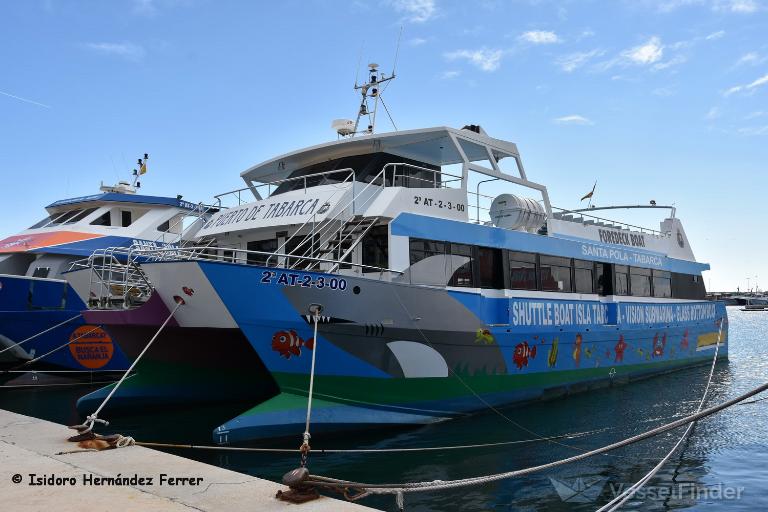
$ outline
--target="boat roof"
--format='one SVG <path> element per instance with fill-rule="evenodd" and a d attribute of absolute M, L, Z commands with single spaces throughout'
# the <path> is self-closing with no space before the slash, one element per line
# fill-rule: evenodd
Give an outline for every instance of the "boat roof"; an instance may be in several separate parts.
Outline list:
<path fill-rule="evenodd" d="M 178 198 L 130 194 L 113 192 L 106 192 L 97 194 L 64 199 L 56 201 L 46 206 L 46 209 L 50 209 L 65 206 L 80 204 L 99 202 L 111 202 L 130 203 L 152 205 L 163 205 L 182 209 L 191 210 L 196 209 L 198 205 Z"/>
<path fill-rule="evenodd" d="M 349 156 L 355 156 L 370 153 L 384 152 L 437 166 L 456 164 L 464 161 L 458 147 L 459 145 L 470 161 L 488 160 L 489 156 L 486 148 L 490 148 L 497 160 L 509 156 L 519 157 L 517 146 L 511 142 L 493 138 L 466 128 L 458 129 L 446 126 L 358 136 L 325 143 L 284 154 L 251 167 L 240 174 L 246 182 L 267 182 L 285 178 L 293 171 L 321 162 Z M 453 139 L 457 139 L 459 144 L 453 143 Z"/>

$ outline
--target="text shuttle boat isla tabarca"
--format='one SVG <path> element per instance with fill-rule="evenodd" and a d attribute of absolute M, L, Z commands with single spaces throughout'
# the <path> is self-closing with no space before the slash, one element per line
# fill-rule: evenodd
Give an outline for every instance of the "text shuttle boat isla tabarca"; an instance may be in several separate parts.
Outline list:
<path fill-rule="evenodd" d="M 112 258 L 118 249 L 132 246 L 148 248 L 177 247 L 182 237 L 191 236 L 202 226 L 205 216 L 200 215 L 200 206 L 177 198 L 140 195 L 136 193 L 137 184 L 122 182 L 115 186 L 102 186 L 99 194 L 59 200 L 47 206 L 46 218 L 16 235 L 0 240 L 0 361 L 5 368 L 16 368 L 26 362 L 34 362 L 33 369 L 64 370 L 70 377 L 78 372 L 124 370 L 131 364 L 121 349 L 99 325 L 87 325 L 81 314 L 93 297 L 86 287 L 73 286 L 65 280 L 65 275 L 74 265 L 75 269 L 92 260 L 94 251 L 101 252 L 101 258 Z M 197 215 L 197 220 L 182 228 L 182 219 Z M 129 287 L 123 290 L 128 297 L 133 296 L 133 290 Z M 13 373 L 5 377 L 19 377 Z"/>
<path fill-rule="evenodd" d="M 217 428 L 213 439 L 222 444 L 301 433 L 304 427 L 312 350 L 316 351 L 312 432 L 434 422 L 500 405 L 552 397 L 708 362 L 717 344 L 720 322 L 724 322 L 719 357 L 727 357 L 727 319 L 724 304 L 706 301 L 701 272 L 710 266 L 696 262 L 682 225 L 673 208 L 648 206 L 671 212 L 654 231 L 601 219 L 590 213 L 557 210 L 550 205 L 546 186 L 529 181 L 515 144 L 487 136 L 477 125 L 460 129 L 443 127 L 350 137 L 283 155 L 242 172 L 247 188 L 235 194 L 253 192 L 256 200 L 217 212 L 197 234 L 216 241 L 211 246 L 174 251 L 147 251 L 141 267 L 169 311 L 183 298 L 174 318 L 182 330 L 207 333 L 209 353 L 219 350 L 212 328 L 242 332 L 277 385 L 276 395 Z M 322 305 L 317 340 L 309 307 Z"/>

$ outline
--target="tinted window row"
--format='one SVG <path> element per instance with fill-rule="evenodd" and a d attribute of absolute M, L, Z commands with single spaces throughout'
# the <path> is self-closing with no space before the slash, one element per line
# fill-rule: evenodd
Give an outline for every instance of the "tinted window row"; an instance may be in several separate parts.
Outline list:
<path fill-rule="evenodd" d="M 602 295 L 629 295 L 645 297 L 704 299 L 706 293 L 700 276 L 634 267 L 525 252 L 498 249 L 412 238 L 410 242 L 410 261 L 411 265 L 432 256 L 442 256 L 434 262 L 444 262 L 446 279 L 442 281 L 450 286 L 585 293 L 594 293 Z M 436 284 L 435 268 L 430 265 L 428 284 Z M 419 282 L 419 275 L 411 274 L 412 282 Z"/>

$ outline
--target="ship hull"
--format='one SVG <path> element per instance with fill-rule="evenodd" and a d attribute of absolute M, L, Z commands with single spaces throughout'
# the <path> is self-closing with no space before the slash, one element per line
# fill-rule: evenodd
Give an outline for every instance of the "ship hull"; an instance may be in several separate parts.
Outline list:
<path fill-rule="evenodd" d="M 223 444 L 300 433 L 303 428 L 312 352 L 316 350 L 313 429 L 330 432 L 398 424 L 424 424 L 485 410 L 489 407 L 549 398 L 602 386 L 618 384 L 711 361 L 715 353 L 726 359 L 728 334 L 725 307 L 721 303 L 593 296 L 574 298 L 542 292 L 521 297 L 509 291 L 447 289 L 334 274 L 273 269 L 228 263 L 191 261 L 147 264 L 146 269 L 166 304 L 184 289 L 194 290 L 177 314 L 181 325 L 192 325 L 208 309 L 226 308 L 278 385 L 280 394 L 215 429 L 214 440 Z M 309 305 L 323 305 L 316 340 Z"/>

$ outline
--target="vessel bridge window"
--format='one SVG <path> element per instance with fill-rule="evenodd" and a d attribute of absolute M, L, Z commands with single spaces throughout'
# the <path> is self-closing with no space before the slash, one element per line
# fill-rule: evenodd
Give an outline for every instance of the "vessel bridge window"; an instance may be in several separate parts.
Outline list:
<path fill-rule="evenodd" d="M 95 219 L 90 223 L 91 225 L 102 226 L 111 226 L 111 211 L 109 210 Z"/>
<path fill-rule="evenodd" d="M 349 177 L 349 171 L 344 169 L 353 169 L 355 174 L 355 181 L 369 183 L 375 179 L 385 165 L 401 163 L 408 165 L 400 166 L 389 166 L 386 178 L 387 186 L 399 186 L 411 188 L 426 188 L 439 187 L 441 183 L 439 167 L 388 153 L 379 152 L 339 158 L 311 165 L 294 171 L 289 175 L 287 179 L 315 175 L 306 179 L 306 187 L 311 187 L 342 182 Z M 283 182 L 275 190 L 272 195 L 280 194 L 294 190 L 302 190 L 305 186 L 305 181 L 300 179 Z M 414 166 L 433 170 L 415 169 Z M 316 174 L 329 172 L 329 174 L 318 175 Z"/>

